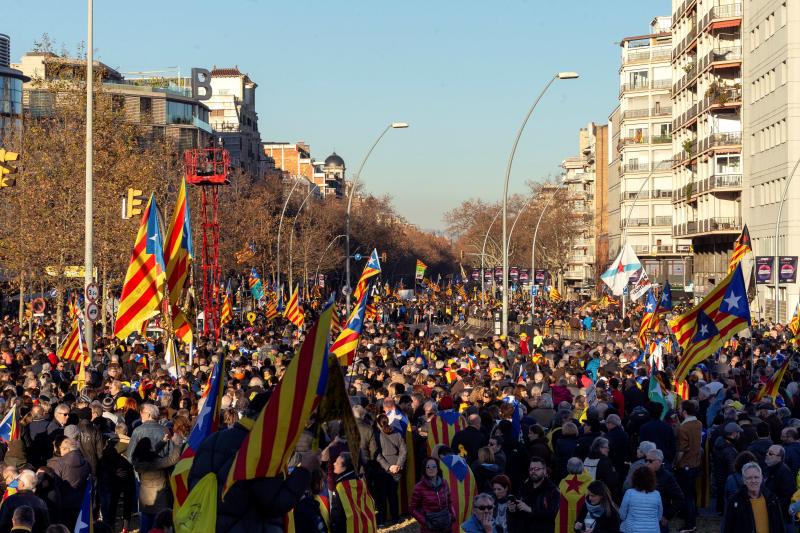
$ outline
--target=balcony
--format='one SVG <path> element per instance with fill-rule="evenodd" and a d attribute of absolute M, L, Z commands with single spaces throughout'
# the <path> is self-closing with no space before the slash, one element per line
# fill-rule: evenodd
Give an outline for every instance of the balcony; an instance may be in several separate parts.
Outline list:
<path fill-rule="evenodd" d="M 707 192 L 714 190 L 732 190 L 741 189 L 742 185 L 742 174 L 719 174 L 697 182 L 697 187 L 696 194 Z"/>
<path fill-rule="evenodd" d="M 667 61 L 671 59 L 671 50 L 666 47 L 650 48 L 649 46 L 645 47 L 632 48 L 628 48 L 623 58 L 623 64 L 647 63 L 657 61 Z"/>
<path fill-rule="evenodd" d="M 698 148 L 700 153 L 704 152 L 711 149 L 723 147 L 734 147 L 740 149 L 742 141 L 742 132 L 724 132 L 722 133 L 715 133 L 701 140 Z"/>
<path fill-rule="evenodd" d="M 650 89 L 650 84 L 648 80 L 631 83 L 622 83 L 620 91 L 620 95 L 627 92 L 642 91 Z"/>
<path fill-rule="evenodd" d="M 642 145 L 650 143 L 648 139 L 649 135 L 646 131 L 645 133 L 639 134 L 633 137 L 626 137 L 622 138 L 619 142 L 620 146 L 633 145 Z"/>
<path fill-rule="evenodd" d="M 657 253 L 662 254 L 670 253 L 674 253 L 673 246 L 671 245 L 657 245 L 656 248 Z"/>
<path fill-rule="evenodd" d="M 651 109 L 651 116 L 655 117 L 662 116 L 671 116 L 672 112 L 672 105 L 657 105 Z"/>
<path fill-rule="evenodd" d="M 640 192 L 635 192 L 629 191 L 623 192 L 623 200 L 633 200 L 637 198 L 637 194 L 639 199 L 649 199 L 649 190 L 643 190 Z"/>
<path fill-rule="evenodd" d="M 691 245 L 685 244 L 677 244 L 676 247 L 676 252 L 679 253 L 691 253 L 692 249 L 691 250 Z"/>
<path fill-rule="evenodd" d="M 652 196 L 653 199 L 658 199 L 671 198 L 672 194 L 672 190 L 666 189 L 657 189 L 653 191 Z"/>
<path fill-rule="evenodd" d="M 666 160 L 659 161 L 653 164 L 653 171 L 670 171 L 675 162 L 673 159 L 668 159 Z"/>
<path fill-rule="evenodd" d="M 631 247 L 635 253 L 644 255 L 645 254 L 649 254 L 651 249 L 649 245 L 632 245 Z"/>
<path fill-rule="evenodd" d="M 638 118 L 646 118 L 650 116 L 650 108 L 642 108 L 640 109 L 633 109 L 627 110 L 622 112 L 621 117 L 622 120 L 626 120 Z"/>
<path fill-rule="evenodd" d="M 622 223 L 623 227 L 644 227 L 650 225 L 650 218 L 627 218 L 626 219 L 622 219 Z"/>
<path fill-rule="evenodd" d="M 731 46 L 714 49 L 707 53 L 701 60 L 699 66 L 701 72 L 712 66 L 727 66 L 726 63 L 741 62 L 742 56 L 742 49 L 741 45 L 734 45 L 736 46 Z"/>
<path fill-rule="evenodd" d="M 652 88 L 655 89 L 669 89 L 671 85 L 671 79 L 664 79 L 660 80 L 653 80 L 652 84 Z"/>
<path fill-rule="evenodd" d="M 672 224 L 672 216 L 657 216 L 653 218 L 653 225 L 656 226 L 671 226 Z"/>
<path fill-rule="evenodd" d="M 653 135 L 651 138 L 651 144 L 667 144 L 672 142 L 672 136 L 670 135 Z"/>
<path fill-rule="evenodd" d="M 742 3 L 730 3 L 713 7 L 702 19 L 699 25 L 700 28 L 705 29 L 710 24 L 719 20 L 741 18 L 742 16 Z"/>
<path fill-rule="evenodd" d="M 650 168 L 649 163 L 628 162 L 623 165 L 623 173 L 645 173 L 649 172 Z"/>
<path fill-rule="evenodd" d="M 673 234 L 677 236 L 683 236 L 696 235 L 710 233 L 737 233 L 741 231 L 742 227 L 742 222 L 740 217 L 715 217 L 712 218 L 684 223 L 673 226 Z"/>

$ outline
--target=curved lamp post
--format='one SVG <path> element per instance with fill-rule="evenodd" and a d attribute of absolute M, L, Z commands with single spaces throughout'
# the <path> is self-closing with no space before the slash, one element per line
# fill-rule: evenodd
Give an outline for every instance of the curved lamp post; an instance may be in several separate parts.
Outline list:
<path fill-rule="evenodd" d="M 783 191 L 775 223 L 775 257 L 774 261 L 775 281 L 774 287 L 775 293 L 775 319 L 777 323 L 780 319 L 779 306 L 780 299 L 779 288 L 779 281 L 778 262 L 779 246 L 778 242 L 779 236 L 779 229 L 783 206 L 792 180 L 800 164 L 800 159 L 798 159 L 788 179 Z"/>
<path fill-rule="evenodd" d="M 508 159 L 504 181 L 502 211 L 503 215 L 502 227 L 503 229 L 503 237 L 502 241 L 503 249 L 502 302 L 502 334 L 508 336 L 508 244 L 507 217 L 507 205 L 509 180 L 514 156 L 522 134 L 525 127 L 530 117 L 541 99 L 555 80 L 560 79 L 575 79 L 579 77 L 577 73 L 573 72 L 558 72 L 551 78 L 542 90 L 528 111 L 517 133 Z"/>
<path fill-rule="evenodd" d="M 481 255 L 481 297 L 483 302 L 485 299 L 485 281 L 484 268 L 485 250 L 491 229 L 496 220 L 502 211 L 502 208 L 497 211 L 497 212 L 493 218 L 487 230 L 483 244 Z"/>
<path fill-rule="evenodd" d="M 298 176 L 284 203 L 279 221 L 279 224 L 277 236 L 276 270 L 276 279 L 279 300 L 282 293 L 282 287 L 280 281 L 280 245 L 282 224 L 289 201 L 296 187 L 302 181 Z M 291 292 L 291 286 L 290 288 L 290 294 Z"/>
<path fill-rule="evenodd" d="M 324 251 L 319 260 L 315 270 L 315 278 L 314 276 L 315 282 L 318 280 L 318 276 L 320 267 L 323 260 L 327 253 L 335 242 L 339 239 L 346 236 L 345 234 L 339 234 L 331 239 L 331 240 Z"/>
<path fill-rule="evenodd" d="M 295 216 L 293 219 L 290 232 L 289 253 L 289 268 L 288 272 L 290 291 L 292 290 L 293 284 L 293 236 L 297 220 L 306 202 L 311 195 L 318 187 L 311 185 L 307 194 L 301 203 Z"/>
<path fill-rule="evenodd" d="M 554 199 L 558 194 L 559 191 L 566 185 L 566 181 L 562 180 L 551 196 L 543 207 L 536 224 L 532 241 L 531 260 L 531 267 L 530 278 L 533 286 L 536 284 L 535 271 L 535 249 L 539 226 L 545 213 Z M 533 318 L 535 311 L 535 296 L 532 295 L 531 300 L 531 325 L 533 322 Z"/>
<path fill-rule="evenodd" d="M 348 198 L 347 208 L 345 218 L 346 263 L 346 281 L 344 290 L 346 298 L 346 308 L 348 316 L 350 312 L 350 295 L 352 291 L 350 283 L 350 217 L 352 202 L 355 190 L 362 171 L 369 157 L 379 142 L 390 129 L 404 129 L 410 126 L 404 122 L 393 122 L 386 126 L 374 142 L 366 154 L 352 180 L 350 192 Z"/>

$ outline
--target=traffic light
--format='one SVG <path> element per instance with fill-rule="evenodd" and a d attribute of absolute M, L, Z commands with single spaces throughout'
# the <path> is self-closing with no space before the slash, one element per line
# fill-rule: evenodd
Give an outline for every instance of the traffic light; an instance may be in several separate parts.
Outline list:
<path fill-rule="evenodd" d="M 0 189 L 7 187 L 16 185 L 16 178 L 10 175 L 17 173 L 17 167 L 10 162 L 18 160 L 18 153 L 7 151 L 0 147 Z"/>
<path fill-rule="evenodd" d="M 124 219 L 130 219 L 137 215 L 141 215 L 143 211 L 143 203 L 145 199 L 142 192 L 144 191 L 132 188 L 127 189 L 127 197 L 125 198 L 124 209 Z"/>

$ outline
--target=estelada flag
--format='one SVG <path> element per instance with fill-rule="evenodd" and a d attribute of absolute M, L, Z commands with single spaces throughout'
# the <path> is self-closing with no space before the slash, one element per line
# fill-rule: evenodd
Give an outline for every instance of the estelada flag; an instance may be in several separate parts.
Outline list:
<path fill-rule="evenodd" d="M 473 499 L 477 492 L 477 486 L 474 476 L 469 467 L 463 458 L 457 455 L 448 455 L 440 458 L 440 463 L 445 479 L 447 479 L 455 509 L 456 519 L 459 524 L 465 522 L 472 514 L 473 504 Z"/>
<path fill-rule="evenodd" d="M 218 361 L 213 367 L 208 386 L 203 394 L 204 400 L 190 433 L 186 446 L 173 470 L 170 481 L 175 501 L 174 505 L 176 510 L 182 506 L 189 495 L 188 477 L 196 453 L 203 441 L 210 435 L 219 429 L 220 421 L 220 407 L 225 385 L 225 373 L 222 367 L 222 362 Z"/>
<path fill-rule="evenodd" d="M 220 326 L 224 326 L 233 320 L 233 310 L 232 297 L 231 290 L 230 281 L 229 279 L 226 289 L 220 314 Z"/>
<path fill-rule="evenodd" d="M 312 413 L 317 407 L 326 390 L 328 379 L 328 336 L 330 329 L 332 302 L 328 302 L 319 319 L 309 330 L 298 354 L 289 363 L 283 377 L 273 391 L 267 404 L 262 410 L 236 454 L 222 491 L 223 497 L 234 483 L 241 480 L 275 477 L 283 471 L 300 435 L 305 428 Z"/>
<path fill-rule="evenodd" d="M 638 335 L 639 344 L 642 349 L 646 348 L 648 334 L 656 329 L 659 320 L 658 305 L 652 288 L 647 291 L 647 295 L 645 307 Z"/>
<path fill-rule="evenodd" d="M 351 365 L 354 359 L 354 355 L 359 342 L 365 319 L 367 298 L 365 293 L 353 310 L 343 330 L 338 336 L 331 346 L 330 351 L 338 358 L 339 362 L 343 367 Z"/>
<path fill-rule="evenodd" d="M 381 273 L 381 268 L 377 251 L 378 250 L 374 249 L 370 256 L 359 279 L 354 292 L 354 297 L 356 301 L 360 300 L 362 294 L 364 294 L 367 290 L 369 279 Z"/>
<path fill-rule="evenodd" d="M 143 214 L 135 242 L 130 262 L 124 282 L 115 324 L 114 335 L 122 341 L 133 333 L 142 333 L 142 325 L 160 312 L 166 278 L 163 247 L 163 239 L 159 228 L 155 197 L 151 195 Z"/>
<path fill-rule="evenodd" d="M 712 355 L 726 341 L 738 332 L 750 326 L 750 313 L 741 265 L 739 264 L 696 306 L 688 312 L 670 321 L 670 327 L 684 351 L 675 373 L 675 379 L 682 381 L 693 367 Z"/>
<path fill-rule="evenodd" d="M 399 506 L 401 514 L 406 514 L 410 512 L 410 504 L 414 489 L 417 482 L 417 466 L 416 447 L 414 441 L 414 434 L 412 431 L 411 424 L 407 424 L 404 436 L 407 451 L 405 464 L 401 474 L 401 478 L 399 484 Z"/>
<path fill-rule="evenodd" d="M 790 357 L 786 357 L 785 361 L 781 365 L 778 370 L 775 371 L 765 384 L 758 392 L 753 402 L 761 402 L 764 398 L 769 397 L 774 404 L 775 401 L 779 393 L 781 383 L 785 374 L 791 359 Z"/>
<path fill-rule="evenodd" d="M 746 224 L 745 224 L 740 235 L 736 240 L 734 244 L 734 248 L 729 262 L 728 273 L 732 272 L 736 266 L 740 263 L 743 258 L 747 253 L 752 251 L 752 245 L 749 231 Z"/>
<path fill-rule="evenodd" d="M 347 533 L 377 533 L 376 511 L 373 499 L 369 493 L 365 481 L 360 479 L 352 479 L 341 482 L 336 485 L 336 491 L 343 508 L 345 514 L 347 527 Z"/>
<path fill-rule="evenodd" d="M 797 337 L 800 332 L 800 301 L 795 310 L 795 312 L 788 326 L 789 330 L 790 330 L 794 337 Z"/>
<path fill-rule="evenodd" d="M 560 496 L 559 509 L 555 523 L 557 533 L 573 533 L 577 517 L 585 505 L 585 496 L 588 489 L 588 485 L 594 480 L 588 472 L 584 471 L 580 474 L 575 474 L 569 475 L 559 483 L 559 490 Z"/>
<path fill-rule="evenodd" d="M 64 360 L 78 362 L 84 361 L 88 362 L 90 355 L 86 344 L 83 340 L 82 333 L 82 328 L 80 323 L 77 319 L 73 321 L 73 326 L 72 330 L 61 345 L 57 350 L 56 355 L 60 360 Z"/>
<path fill-rule="evenodd" d="M 189 288 L 191 265 L 193 254 L 192 233 L 190 221 L 190 209 L 186 189 L 186 181 L 183 179 L 179 190 L 173 215 L 165 236 L 164 247 L 164 260 L 166 264 L 166 275 L 167 287 L 175 335 L 183 342 L 188 344 L 193 341 L 193 336 L 190 322 L 178 305 L 185 288 Z"/>
<path fill-rule="evenodd" d="M 434 449 L 436 445 L 442 444 L 450 446 L 455 434 L 466 427 L 466 422 L 463 416 L 454 410 L 444 410 L 436 414 L 429 422 L 428 441 L 428 448 L 430 453 Z"/>
<path fill-rule="evenodd" d="M 17 411 L 16 407 L 12 407 L 6 414 L 0 422 L 0 440 L 7 443 L 20 438 L 20 427 L 17 421 Z"/>
<path fill-rule="evenodd" d="M 287 319 L 298 328 L 302 328 L 304 324 L 304 313 L 299 304 L 298 288 L 296 285 L 292 293 L 283 315 Z"/>

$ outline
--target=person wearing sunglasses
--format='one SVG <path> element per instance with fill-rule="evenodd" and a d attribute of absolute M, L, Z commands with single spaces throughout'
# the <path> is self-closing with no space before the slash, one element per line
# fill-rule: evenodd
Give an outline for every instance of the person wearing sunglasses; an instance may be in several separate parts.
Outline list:
<path fill-rule="evenodd" d="M 496 527 L 494 521 L 494 497 L 487 493 L 481 493 L 473 498 L 473 514 L 468 520 L 461 525 L 461 531 L 465 533 L 505 533 Z"/>

